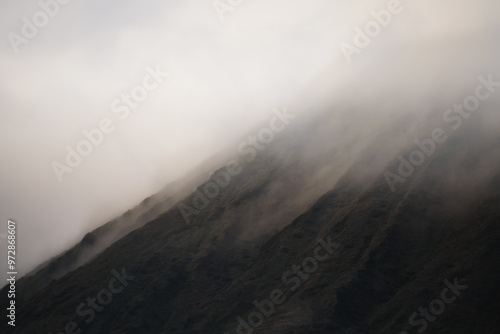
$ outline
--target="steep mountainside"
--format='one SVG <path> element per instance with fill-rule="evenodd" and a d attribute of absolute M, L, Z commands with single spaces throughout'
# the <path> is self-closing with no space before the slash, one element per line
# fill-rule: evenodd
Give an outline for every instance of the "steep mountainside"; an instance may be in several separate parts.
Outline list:
<path fill-rule="evenodd" d="M 500 280 L 500 226 L 500 150 L 498 139 L 482 133 L 474 121 L 465 124 L 458 132 L 447 132 L 448 138 L 421 159 L 418 166 L 408 169 L 403 182 L 395 182 L 393 192 L 387 180 L 387 171 L 397 176 L 401 157 L 408 161 L 417 147 L 412 134 L 440 122 L 436 115 L 401 115 L 388 121 L 380 128 L 369 119 L 324 112 L 309 118 L 297 118 L 253 159 L 238 155 L 241 169 L 216 195 L 200 204 L 198 192 L 190 194 L 144 225 L 139 226 L 83 265 L 65 274 L 39 290 L 33 287 L 39 279 L 45 279 L 47 267 L 25 280 L 30 292 L 18 306 L 15 333 L 80 333 L 138 333 L 401 333 L 496 333 L 499 327 L 500 293 L 496 285 Z M 180 203 L 197 211 L 186 222 Z M 375 127 L 361 136 L 356 127 Z M 198 190 L 205 194 L 210 181 L 199 185 Z M 228 169 L 223 167 L 214 174 L 214 179 Z M 6 299 L 6 289 L 1 292 L 2 304 Z M 95 230 L 97 237 L 105 231 Z"/>

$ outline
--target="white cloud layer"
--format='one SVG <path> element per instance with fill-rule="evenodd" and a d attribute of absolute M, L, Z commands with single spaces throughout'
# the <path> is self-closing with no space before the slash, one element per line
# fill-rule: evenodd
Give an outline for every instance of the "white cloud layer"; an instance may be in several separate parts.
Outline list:
<path fill-rule="evenodd" d="M 486 61 L 489 45 L 499 41 L 497 18 L 500 8 L 498 1 L 443 0 L 438 2 L 401 0 L 405 10 L 357 59 L 354 65 L 347 65 L 339 48 L 341 42 L 352 42 L 355 26 L 363 27 L 370 18 L 371 11 L 386 8 L 389 1 L 275 0 L 246 0 L 225 15 L 222 22 L 211 1 L 89 1 L 73 0 L 60 7 L 58 13 L 26 44 L 19 45 L 19 53 L 15 53 L 7 37 L 10 32 L 21 34 L 23 16 L 31 20 L 40 7 L 37 1 L 4 2 L 0 4 L 0 58 L 0 147 L 2 159 L 0 181 L 0 233 L 4 233 L 7 217 L 18 221 L 20 256 L 19 271 L 24 273 L 39 263 L 71 246 L 89 230 L 122 212 L 185 173 L 216 152 L 229 147 L 252 126 L 269 117 L 274 106 L 288 105 L 312 83 L 319 83 L 327 92 L 360 79 L 376 88 L 381 81 L 386 89 L 419 89 L 426 68 L 409 70 L 409 60 L 416 56 L 429 57 L 428 68 L 459 67 L 465 62 L 471 72 L 479 69 Z M 104 116 L 113 119 L 116 129 L 70 174 L 65 174 L 63 183 L 59 183 L 51 167 L 53 161 L 65 162 L 65 145 L 74 146 L 83 139 L 82 130 L 96 127 Z M 120 121 L 110 108 L 112 102 L 142 82 L 147 67 L 158 65 L 171 74 L 126 120 Z M 427 53 L 419 46 L 463 39 L 469 42 L 456 50 L 467 54 L 465 58 Z M 416 85 L 400 86 L 397 79 L 404 74 L 386 76 L 380 64 L 397 66 L 418 79 Z M 370 92 L 352 91 L 354 96 Z M 477 47 L 477 54 L 467 49 Z"/>

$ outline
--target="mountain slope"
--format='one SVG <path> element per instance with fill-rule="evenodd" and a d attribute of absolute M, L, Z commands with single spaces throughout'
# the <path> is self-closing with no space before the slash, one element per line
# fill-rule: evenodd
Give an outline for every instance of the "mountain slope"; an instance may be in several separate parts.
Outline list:
<path fill-rule="evenodd" d="M 258 333 L 385 333 L 405 331 L 415 333 L 425 325 L 427 333 L 494 333 L 500 324 L 496 318 L 500 305 L 496 283 L 500 278 L 499 263 L 500 173 L 498 144 L 470 123 L 436 149 L 413 174 L 391 191 L 383 172 L 398 170 L 400 154 L 407 157 L 416 146 L 408 139 L 401 145 L 391 145 L 395 137 L 416 125 L 426 128 L 435 121 L 428 117 L 420 124 L 408 115 L 395 119 L 382 131 L 378 129 L 361 141 L 354 127 L 336 126 L 338 118 L 325 111 L 320 117 L 302 121 L 293 129 L 279 137 L 252 161 L 242 165 L 242 171 L 187 224 L 178 206 L 172 207 L 155 219 L 129 233 L 84 265 L 66 274 L 24 300 L 18 309 L 15 333 L 62 332 L 71 320 L 85 333 L 236 333 L 252 323 Z M 428 320 L 417 314 L 418 327 L 407 320 L 422 307 L 427 308 L 455 278 L 466 287 L 442 313 Z M 75 309 L 96 297 L 118 273 L 133 276 L 102 310 L 80 316 Z M 272 300 L 275 289 L 282 291 L 284 300 L 259 321 L 253 301 Z M 293 266 L 305 264 L 319 254 L 325 259 L 299 273 Z M 190 194 L 179 203 L 191 204 L 196 194 Z M 337 144 L 321 145 L 332 138 Z M 315 253 L 319 244 L 323 251 Z M 198 187 L 202 192 L 206 183 Z"/>

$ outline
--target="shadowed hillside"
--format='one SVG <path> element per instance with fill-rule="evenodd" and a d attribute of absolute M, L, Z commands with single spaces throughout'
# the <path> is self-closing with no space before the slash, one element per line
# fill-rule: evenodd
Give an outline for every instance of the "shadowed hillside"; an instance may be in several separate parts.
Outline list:
<path fill-rule="evenodd" d="M 408 113 L 383 124 L 387 133 L 376 127 L 361 140 L 355 126 L 367 126 L 358 119 L 323 111 L 309 118 L 299 118 L 250 162 L 240 155 L 241 169 L 220 192 L 186 222 L 179 204 L 191 205 L 198 193 L 192 193 L 173 205 L 173 201 L 148 205 L 156 212 L 137 215 L 125 236 L 115 236 L 116 242 L 77 269 L 79 252 L 95 240 L 105 239 L 109 224 L 88 235 L 77 247 L 18 284 L 28 291 L 37 291 L 51 274 L 56 279 L 21 302 L 17 310 L 17 326 L 13 333 L 60 333 L 67 326 L 85 333 L 251 333 L 282 333 L 416 333 L 425 329 L 427 333 L 495 333 L 500 324 L 496 316 L 500 309 L 498 283 L 500 279 L 499 262 L 500 177 L 498 140 L 482 132 L 475 122 L 468 123 L 441 145 L 407 178 L 391 191 L 385 176 L 386 171 L 397 172 L 400 163 L 398 155 L 408 157 L 415 145 L 406 134 L 439 122 L 433 113 L 417 120 Z M 113 277 L 120 277 L 124 288 L 109 299 L 99 292 L 110 288 Z M 58 278 L 50 265 L 65 262 L 68 273 Z M 102 301 L 93 311 L 87 297 Z M 394 136 L 402 138 L 399 146 L 392 144 Z M 418 314 L 425 308 L 436 312 Z M 203 192 L 207 182 L 197 186 Z"/>

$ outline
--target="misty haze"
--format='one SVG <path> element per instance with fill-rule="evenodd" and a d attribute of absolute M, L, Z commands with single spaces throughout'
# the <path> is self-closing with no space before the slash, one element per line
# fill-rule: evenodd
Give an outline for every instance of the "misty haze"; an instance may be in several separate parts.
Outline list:
<path fill-rule="evenodd" d="M 289 333 L 498 333 L 500 305 L 500 226 L 500 3 L 492 0 L 444 0 L 440 1 L 384 0 L 369 1 L 311 0 L 106 1 L 33 0 L 0 4 L 2 42 L 0 46 L 0 149 L 3 157 L 0 176 L 0 273 L 1 333 L 81 334 L 86 333 L 218 333 L 222 334 Z"/>

